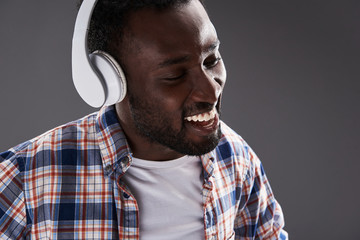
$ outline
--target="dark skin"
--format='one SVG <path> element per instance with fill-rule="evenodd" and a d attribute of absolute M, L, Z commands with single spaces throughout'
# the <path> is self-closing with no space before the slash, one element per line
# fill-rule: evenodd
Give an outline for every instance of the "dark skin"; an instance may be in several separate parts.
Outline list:
<path fill-rule="evenodd" d="M 131 41 L 130 48 L 118 50 L 121 55 L 122 64 L 127 74 L 128 90 L 136 99 L 144 103 L 150 111 L 144 115 L 155 128 L 158 120 L 166 119 L 165 123 L 175 131 L 183 130 L 185 139 L 191 143 L 198 144 L 206 143 L 208 136 L 214 133 L 219 128 L 208 130 L 198 129 L 185 121 L 184 117 L 207 112 L 214 107 L 219 107 L 219 103 L 226 77 L 226 72 L 218 50 L 219 42 L 215 29 L 201 3 L 196 0 L 192 0 L 190 3 L 179 7 L 162 11 L 147 9 L 140 10 L 130 15 L 128 25 L 125 31 L 124 41 Z M 134 122 L 129 101 L 129 93 L 124 100 L 116 105 L 116 109 L 119 121 L 127 137 L 128 142 L 135 157 L 150 160 L 168 160 L 180 158 L 183 154 L 140 133 Z M 197 107 L 200 102 L 205 107 Z"/>

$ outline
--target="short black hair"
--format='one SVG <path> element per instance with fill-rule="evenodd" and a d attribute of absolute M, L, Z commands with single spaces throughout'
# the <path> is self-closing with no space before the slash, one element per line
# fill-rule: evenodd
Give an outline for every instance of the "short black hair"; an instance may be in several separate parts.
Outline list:
<path fill-rule="evenodd" d="M 96 50 L 101 50 L 110 53 L 113 46 L 111 46 L 111 42 L 116 39 L 120 44 L 123 39 L 122 36 L 127 23 L 127 17 L 132 13 L 138 10 L 146 8 L 151 8 L 161 10 L 186 4 L 192 0 L 99 0 L 97 3 L 93 12 L 88 35 L 88 44 L 89 52 L 92 52 Z M 83 0 L 78 0 L 77 5 L 79 8 Z M 202 3 L 204 1 L 198 0 Z"/>

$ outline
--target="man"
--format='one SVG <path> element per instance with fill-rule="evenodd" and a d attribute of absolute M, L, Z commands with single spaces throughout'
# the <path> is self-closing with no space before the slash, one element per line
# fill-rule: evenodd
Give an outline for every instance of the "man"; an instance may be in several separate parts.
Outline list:
<path fill-rule="evenodd" d="M 100 49 L 111 53 L 124 69 L 127 81 L 127 94 L 124 100 L 112 106 L 104 107 L 97 113 L 59 127 L 1 154 L 0 217 L 0 230 L 2 239 L 196 239 L 287 239 L 287 234 L 282 229 L 284 224 L 281 208 L 275 200 L 259 159 L 244 141 L 224 123 L 219 120 L 221 95 L 227 75 L 219 51 L 219 38 L 200 0 L 148 1 L 103 1 L 98 2 L 93 16 L 89 44 L 90 50 Z"/>

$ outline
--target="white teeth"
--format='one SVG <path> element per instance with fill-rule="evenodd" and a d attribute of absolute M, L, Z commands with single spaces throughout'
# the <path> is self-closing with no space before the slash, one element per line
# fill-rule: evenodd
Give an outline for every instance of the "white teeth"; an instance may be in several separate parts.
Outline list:
<path fill-rule="evenodd" d="M 196 121 L 194 122 L 200 121 L 198 122 L 208 121 L 214 118 L 216 114 L 216 110 L 214 107 L 211 111 L 203 114 L 194 115 L 189 117 L 186 117 L 185 120 L 190 121 Z"/>

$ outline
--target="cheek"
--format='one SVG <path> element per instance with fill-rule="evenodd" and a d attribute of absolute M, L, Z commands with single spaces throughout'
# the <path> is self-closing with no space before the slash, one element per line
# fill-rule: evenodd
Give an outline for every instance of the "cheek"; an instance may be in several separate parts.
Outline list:
<path fill-rule="evenodd" d="M 185 83 L 181 83 L 176 86 L 159 86 L 155 89 L 152 92 L 153 97 L 158 101 L 160 105 L 172 112 L 182 111 L 185 104 L 191 91 L 190 87 L 184 82 Z"/>
<path fill-rule="evenodd" d="M 189 82 L 185 80 L 181 82 L 164 82 L 160 80 L 146 78 L 144 75 L 143 77 L 135 79 L 129 79 L 128 86 L 128 91 L 132 96 L 158 113 L 167 114 L 177 115 L 181 115 L 186 105 L 186 102 L 191 92 L 192 87 Z M 163 116 L 166 117 L 173 117 L 171 116 Z M 147 81 L 143 81 L 144 78 Z M 132 80 L 138 80 L 136 81 L 130 81 Z"/>

